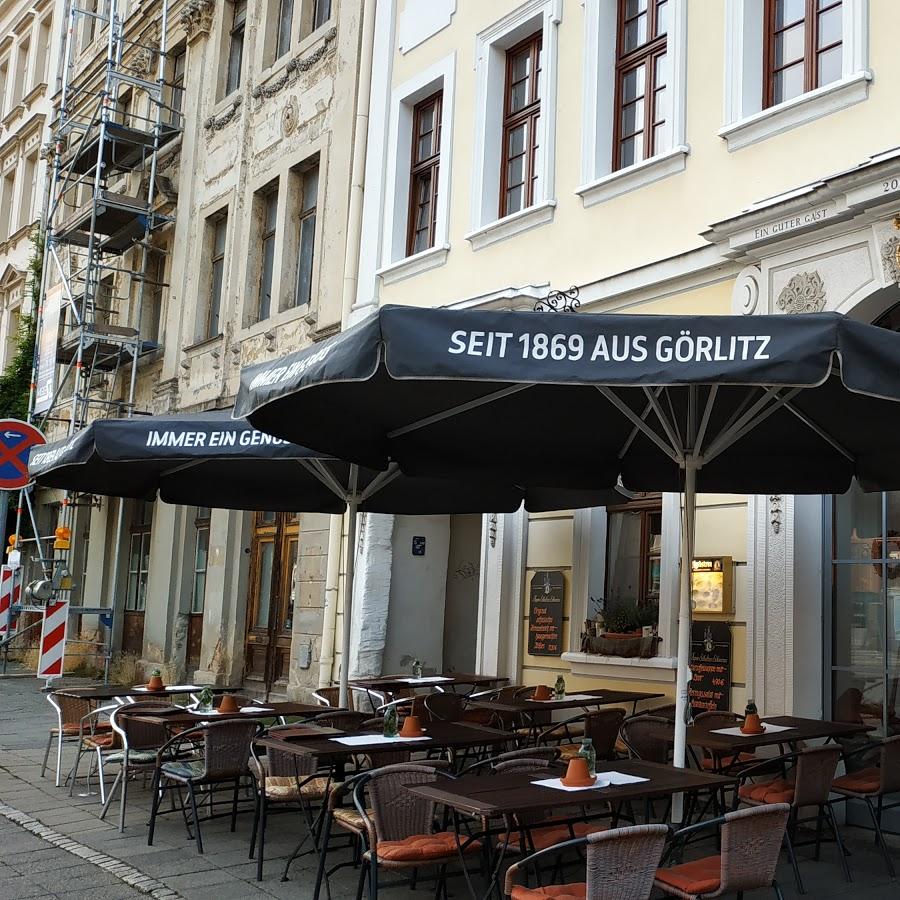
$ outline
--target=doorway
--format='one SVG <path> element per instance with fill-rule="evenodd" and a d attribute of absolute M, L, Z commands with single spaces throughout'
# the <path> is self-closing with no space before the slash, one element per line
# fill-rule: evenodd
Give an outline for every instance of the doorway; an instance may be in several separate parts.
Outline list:
<path fill-rule="evenodd" d="M 443 630 L 443 670 L 453 672 L 474 673 L 476 668 L 476 640 L 478 616 L 482 527 L 482 515 L 460 514 L 450 516 L 450 527 Z"/>
<path fill-rule="evenodd" d="M 257 512 L 255 516 L 251 549 L 250 596 L 247 611 L 247 624 L 245 648 L 244 683 L 248 691 L 264 694 L 267 700 L 270 693 L 285 694 L 288 682 L 294 606 L 297 588 L 299 521 L 296 513 Z"/>
<path fill-rule="evenodd" d="M 141 656 L 143 649 L 144 621 L 150 565 L 150 553 L 153 511 L 154 507 L 153 502 L 137 501 L 133 507 L 129 536 L 127 583 L 122 639 L 122 651 Z"/>

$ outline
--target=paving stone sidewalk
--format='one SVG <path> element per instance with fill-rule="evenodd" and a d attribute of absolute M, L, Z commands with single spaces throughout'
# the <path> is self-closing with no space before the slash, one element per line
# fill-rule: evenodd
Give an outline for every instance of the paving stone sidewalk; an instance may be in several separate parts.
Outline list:
<path fill-rule="evenodd" d="M 101 821 L 96 780 L 88 791 L 81 777 L 71 798 L 68 788 L 55 788 L 52 770 L 41 779 L 40 766 L 51 716 L 49 706 L 35 679 L 0 679 L 0 900 L 57 897 L 75 900 L 115 900 L 146 896 L 168 900 L 229 900 L 233 898 L 312 898 L 315 870 L 311 854 L 294 862 L 288 882 L 280 881 L 285 860 L 306 830 L 297 811 L 270 816 L 263 882 L 255 881 L 256 864 L 248 856 L 253 807 L 246 801 L 235 833 L 230 833 L 228 817 L 203 823 L 204 855 L 198 855 L 178 813 L 161 817 L 153 847 L 146 846 L 150 795 L 137 781 L 130 791 L 125 832 L 118 832 L 112 810 L 108 821 Z M 869 831 L 846 827 L 845 834 L 852 851 L 853 885 L 844 882 L 833 845 L 824 846 L 820 863 L 812 861 L 811 849 L 799 852 L 809 898 L 854 898 L 858 900 L 899 900 L 900 884 L 890 882 L 880 855 L 875 852 Z M 356 896 L 357 872 L 348 866 L 331 879 L 331 900 L 350 900 Z M 433 896 L 433 884 L 423 877 L 415 892 L 404 886 L 381 891 L 382 900 L 416 899 Z M 787 900 L 797 897 L 789 866 L 783 864 L 778 872 Z M 460 876 L 449 883 L 449 896 L 463 900 L 469 895 Z M 746 900 L 773 896 L 769 891 L 746 893 Z M 64 772 L 72 765 L 72 747 L 66 748 Z M 900 867 L 900 841 L 893 839 L 896 864 Z M 350 859 L 348 853 L 335 853 L 335 861 Z"/>

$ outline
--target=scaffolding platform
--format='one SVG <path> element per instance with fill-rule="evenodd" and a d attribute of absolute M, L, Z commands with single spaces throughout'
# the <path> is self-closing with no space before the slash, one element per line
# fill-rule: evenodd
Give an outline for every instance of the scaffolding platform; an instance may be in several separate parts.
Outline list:
<path fill-rule="evenodd" d="M 75 174 L 83 175 L 94 170 L 99 159 L 107 173 L 120 173 L 129 172 L 142 167 L 153 152 L 157 141 L 154 131 L 135 128 L 111 121 L 106 123 L 105 135 L 102 139 L 99 126 L 95 127 L 90 137 L 78 139 L 61 160 L 62 167 Z M 178 133 L 177 129 L 161 125 L 160 146 Z"/>
<path fill-rule="evenodd" d="M 110 325 L 94 325 L 87 323 L 64 335 L 57 347 L 57 358 L 60 363 L 67 364 L 76 359 L 80 346 L 83 367 L 97 371 L 113 371 L 119 364 L 124 354 L 130 356 L 140 351 L 139 333 L 136 329 Z"/>
<path fill-rule="evenodd" d="M 145 234 L 150 213 L 146 200 L 108 191 L 102 189 L 96 199 L 92 199 L 76 210 L 62 222 L 52 237 L 57 241 L 84 247 L 89 245 L 92 226 L 95 234 L 103 237 L 98 245 L 99 249 L 113 253 L 122 253 L 131 246 L 135 238 Z"/>

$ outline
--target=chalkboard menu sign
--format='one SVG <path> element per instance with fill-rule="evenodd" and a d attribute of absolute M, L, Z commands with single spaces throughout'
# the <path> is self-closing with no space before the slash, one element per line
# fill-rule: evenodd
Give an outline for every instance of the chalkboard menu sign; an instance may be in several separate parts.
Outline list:
<path fill-rule="evenodd" d="M 692 679 L 688 689 L 689 702 L 694 713 L 706 711 L 730 711 L 732 638 L 730 626 L 726 623 L 705 621 L 695 621 L 692 625 L 691 660 Z"/>
<path fill-rule="evenodd" d="M 530 585 L 528 627 L 528 653 L 537 656 L 559 656 L 563 653 L 562 642 L 562 627 L 565 584 L 563 573 L 559 571 L 538 571 L 532 578 Z"/>

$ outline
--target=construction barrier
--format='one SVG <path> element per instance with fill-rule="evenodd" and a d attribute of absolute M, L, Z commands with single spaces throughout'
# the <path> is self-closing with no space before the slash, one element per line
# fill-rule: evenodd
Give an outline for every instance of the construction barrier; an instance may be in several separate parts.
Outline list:
<path fill-rule="evenodd" d="M 62 676 L 63 667 L 69 610 L 69 600 L 53 600 L 48 602 L 44 610 L 37 677 L 48 679 Z"/>
<path fill-rule="evenodd" d="M 21 568 L 4 565 L 0 567 L 0 642 L 15 635 L 17 620 L 12 614 L 12 606 L 20 604 L 21 595 Z"/>

